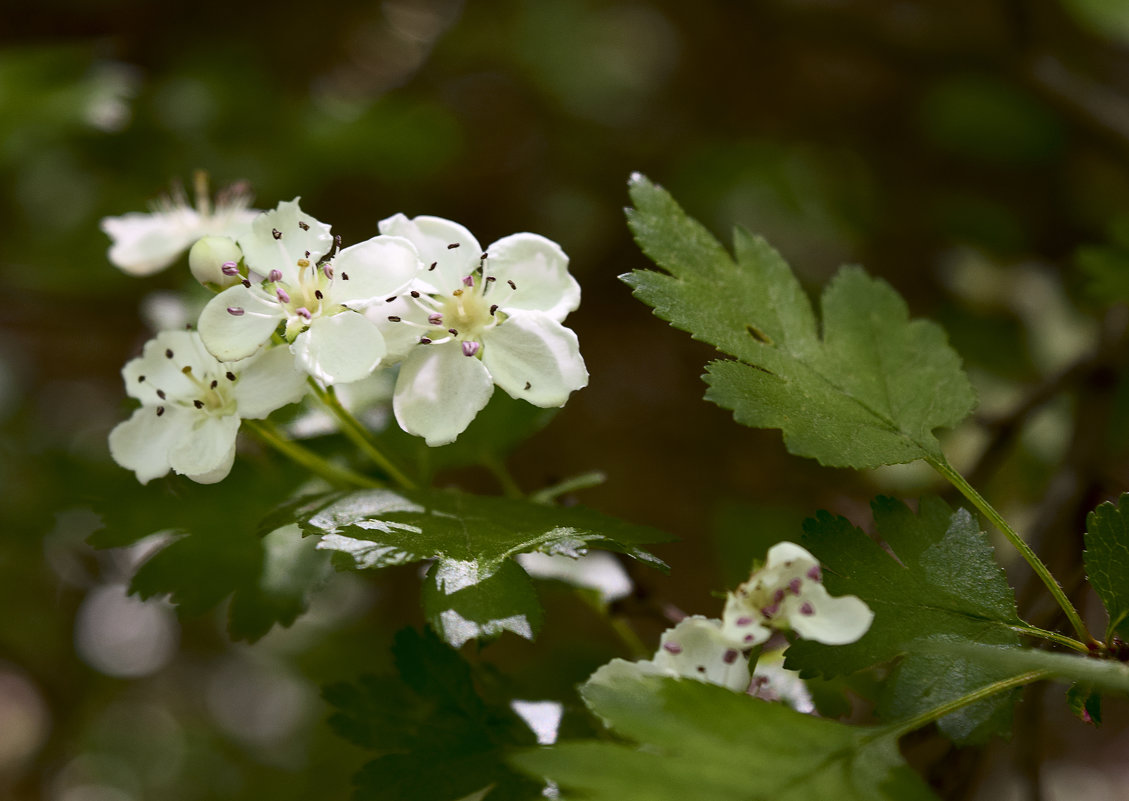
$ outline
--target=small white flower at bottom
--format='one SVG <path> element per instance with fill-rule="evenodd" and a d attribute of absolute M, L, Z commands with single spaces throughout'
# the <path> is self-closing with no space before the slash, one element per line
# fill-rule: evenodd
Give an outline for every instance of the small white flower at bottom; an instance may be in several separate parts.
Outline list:
<path fill-rule="evenodd" d="M 750 682 L 749 659 L 722 636 L 720 621 L 699 616 L 689 616 L 662 635 L 660 646 L 653 659 L 631 662 L 617 658 L 599 669 L 589 678 L 589 683 L 600 683 L 624 675 L 653 675 L 688 678 L 725 687 L 738 692 L 745 692 Z"/>
<path fill-rule="evenodd" d="M 867 632 L 873 619 L 873 613 L 863 601 L 855 596 L 832 597 L 822 583 L 822 572 L 819 562 L 805 549 L 791 542 L 781 542 L 769 549 L 766 564 L 733 592 L 729 593 L 723 616 L 723 634 L 733 644 L 742 648 L 749 648 L 767 641 L 774 630 L 792 630 L 801 637 L 832 645 L 855 642 Z"/>
<path fill-rule="evenodd" d="M 293 358 L 285 347 L 271 348 L 239 362 L 219 362 L 207 352 L 196 332 L 166 331 L 146 343 L 141 356 L 128 362 L 122 371 L 128 394 L 142 402 L 130 419 L 117 425 L 108 437 L 112 456 L 119 465 L 134 471 L 142 485 L 173 470 L 200 483 L 215 483 L 228 476 L 234 460 L 236 437 L 242 419 L 264 418 L 282 406 L 300 400 L 307 388 L 304 374 L 295 368 Z"/>

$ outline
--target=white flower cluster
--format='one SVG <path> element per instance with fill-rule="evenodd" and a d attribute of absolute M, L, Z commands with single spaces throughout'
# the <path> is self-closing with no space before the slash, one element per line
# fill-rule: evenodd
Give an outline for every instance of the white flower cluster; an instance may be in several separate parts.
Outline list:
<path fill-rule="evenodd" d="M 775 630 L 791 631 L 800 637 L 832 645 L 841 645 L 857 641 L 868 631 L 874 614 L 862 600 L 854 596 L 832 597 L 823 585 L 820 563 L 805 549 L 791 542 L 782 542 L 770 548 L 765 566 L 752 572 L 750 579 L 729 595 L 721 620 L 691 615 L 662 635 L 659 648 L 652 659 L 634 662 L 616 659 L 596 671 L 588 681 L 601 683 L 626 674 L 661 675 L 694 679 L 742 692 L 750 690 L 751 673 L 747 652 L 767 641 Z M 754 695 L 762 684 L 756 684 L 752 689 Z"/>
<path fill-rule="evenodd" d="M 128 390 L 143 406 L 111 433 L 111 454 L 143 483 L 172 470 L 204 483 L 221 480 L 231 469 L 236 432 L 243 418 L 260 418 L 303 397 L 307 376 L 324 386 L 359 381 L 384 368 L 400 365 L 392 404 L 398 425 L 435 447 L 454 441 L 490 399 L 495 387 L 542 408 L 560 406 L 589 380 L 575 334 L 562 322 L 579 305 L 580 287 L 568 272 L 568 257 L 556 243 L 528 232 L 505 237 L 483 249 L 466 227 L 438 217 L 393 215 L 379 223 L 377 236 L 343 249 L 328 226 L 302 211 L 296 198 L 264 213 L 250 212 L 245 193 L 228 191 L 213 207 L 200 192 L 195 210 L 188 207 L 182 195 L 149 213 L 103 219 L 102 228 L 111 236 L 110 261 L 130 274 L 145 275 L 166 267 L 187 249 L 193 276 L 217 293 L 201 312 L 196 333 L 159 334 L 123 371 Z"/>

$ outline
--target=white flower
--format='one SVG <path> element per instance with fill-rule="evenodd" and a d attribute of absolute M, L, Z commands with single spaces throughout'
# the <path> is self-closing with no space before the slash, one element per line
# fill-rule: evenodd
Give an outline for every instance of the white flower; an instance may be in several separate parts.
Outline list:
<path fill-rule="evenodd" d="M 415 245 L 427 269 L 408 295 L 369 310 L 370 315 L 384 327 L 394 353 L 406 355 L 397 383 L 393 406 L 397 421 L 407 432 L 421 436 L 432 446 L 451 443 L 487 403 L 497 385 L 513 397 L 541 407 L 563 406 L 571 392 L 587 385 L 588 375 L 575 334 L 560 323 L 579 305 L 580 287 L 568 271 L 568 258 L 557 244 L 536 234 L 520 233 L 505 237 L 483 250 L 472 234 L 459 224 L 437 217 L 421 216 L 410 220 L 400 213 L 379 223 L 381 233 L 404 237 Z"/>
<path fill-rule="evenodd" d="M 403 289 L 418 273 L 422 266 L 411 242 L 395 236 L 378 236 L 340 251 L 329 261 L 323 260 L 334 243 L 329 226 L 300 211 L 297 198 L 255 218 L 250 233 L 240 239 L 246 266 L 264 278 L 257 286 L 248 281 L 221 292 L 208 303 L 200 317 L 199 330 L 206 347 L 218 360 L 237 360 L 253 354 L 284 323 L 284 335 L 300 367 L 326 384 L 352 382 L 368 376 L 385 356 L 387 348 L 380 328 L 358 311 Z"/>
<path fill-rule="evenodd" d="M 823 585 L 820 564 L 806 549 L 789 542 L 780 542 L 769 550 L 766 564 L 733 592 L 729 593 L 723 616 L 723 634 L 733 643 L 745 649 L 767 641 L 775 629 L 790 629 L 801 637 L 833 645 L 855 642 L 868 630 L 874 614 L 863 601 L 854 596 L 832 597 Z"/>
<path fill-rule="evenodd" d="M 196 332 L 166 331 L 146 343 L 141 356 L 127 363 L 122 372 L 128 394 L 140 400 L 143 405 L 126 421 L 115 427 L 109 437 L 110 452 L 119 465 L 134 471 L 142 484 L 166 474 L 170 469 L 201 483 L 214 483 L 226 477 L 234 461 L 236 436 L 241 420 L 263 418 L 284 405 L 299 400 L 307 389 L 304 374 L 295 369 L 292 355 L 284 348 L 274 348 L 236 363 L 219 362 L 207 352 Z"/>
<path fill-rule="evenodd" d="M 598 669 L 589 679 L 589 683 L 602 683 L 623 675 L 658 675 L 692 679 L 725 687 L 738 692 L 745 692 L 750 682 L 749 660 L 722 635 L 720 621 L 699 616 L 689 616 L 662 635 L 660 646 L 653 659 L 634 662 L 616 659 Z"/>
<path fill-rule="evenodd" d="M 782 702 L 801 713 L 810 714 L 815 711 L 814 702 L 805 682 L 798 672 L 783 667 L 783 649 L 761 654 L 756 664 L 749 689 L 749 694 L 767 701 Z"/>
<path fill-rule="evenodd" d="M 190 206 L 182 187 L 175 187 L 172 194 L 158 199 L 150 213 L 129 213 L 122 216 L 102 218 L 100 227 L 113 240 L 107 258 L 124 272 L 137 276 L 146 276 L 164 269 L 199 239 L 210 234 L 239 238 L 259 212 L 247 208 L 250 196 L 245 185 L 237 184 L 219 192 L 213 209 L 208 193 L 207 180 L 203 173 L 198 173 L 196 179 L 196 208 Z"/>

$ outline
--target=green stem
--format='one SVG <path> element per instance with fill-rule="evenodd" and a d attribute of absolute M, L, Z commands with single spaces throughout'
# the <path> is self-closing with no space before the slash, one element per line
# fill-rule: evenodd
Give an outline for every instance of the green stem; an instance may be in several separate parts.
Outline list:
<path fill-rule="evenodd" d="M 344 467 L 332 464 L 313 452 L 287 438 L 268 422 L 259 420 L 243 420 L 243 425 L 262 442 L 272 447 L 295 462 L 332 484 L 338 485 L 343 484 L 371 488 L 377 488 L 385 486 L 377 481 Z"/>
<path fill-rule="evenodd" d="M 339 422 L 345 435 L 396 483 L 402 488 L 409 490 L 416 489 L 416 484 L 386 456 L 378 449 L 365 428 L 339 401 L 332 387 L 323 387 L 311 377 L 309 382 L 316 395 Z"/>
<path fill-rule="evenodd" d="M 568 478 L 556 484 L 542 489 L 530 495 L 530 499 L 537 503 L 552 504 L 560 495 L 601 485 L 606 481 L 606 474 L 601 471 L 592 471 Z"/>
<path fill-rule="evenodd" d="M 1090 648 L 1084 643 L 1059 633 L 1039 628 L 1025 622 L 1019 625 L 1009 625 L 1010 629 L 1020 634 L 1050 641 L 1089 656 Z"/>
<path fill-rule="evenodd" d="M 997 694 L 1053 676 L 1053 671 L 1045 670 L 1034 670 L 992 683 L 970 693 L 926 711 L 893 727 L 894 736 L 899 738 L 910 732 L 928 725 L 953 712 Z M 876 736 L 885 736 L 890 733 L 890 729 L 884 729 Z"/>
<path fill-rule="evenodd" d="M 492 456 L 483 457 L 482 465 L 495 477 L 502 489 L 505 497 L 513 499 L 520 499 L 524 497 L 524 493 L 502 460 Z"/>
<path fill-rule="evenodd" d="M 626 647 L 634 659 L 648 659 L 653 656 L 653 652 L 647 648 L 636 633 L 623 618 L 611 614 L 606 604 L 589 589 L 575 587 L 576 595 L 605 620 Z"/>
<path fill-rule="evenodd" d="M 927 459 L 928 463 L 943 476 L 973 504 L 1008 540 L 1030 566 L 1047 588 L 1067 617 L 1079 637 L 1086 642 L 1095 642 L 1078 612 L 1048 568 L 1039 558 L 1031 548 L 1007 522 L 998 511 L 987 502 L 943 457 Z"/>

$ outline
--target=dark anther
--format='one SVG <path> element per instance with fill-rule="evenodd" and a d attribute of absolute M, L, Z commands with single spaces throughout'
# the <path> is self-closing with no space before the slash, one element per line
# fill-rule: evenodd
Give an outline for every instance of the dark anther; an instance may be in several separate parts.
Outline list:
<path fill-rule="evenodd" d="M 165 354 L 166 358 L 171 359 L 174 357 L 174 352 L 170 349 L 166 349 Z"/>
<path fill-rule="evenodd" d="M 282 233 L 277 229 L 272 229 L 272 235 L 275 240 L 280 240 L 282 237 Z"/>
<path fill-rule="evenodd" d="M 415 291 L 414 290 L 410 292 L 410 295 L 414 298 L 419 298 L 421 294 L 417 291 Z"/>
<path fill-rule="evenodd" d="M 448 249 L 455 249 L 459 247 L 461 243 L 452 243 L 447 246 Z"/>
<path fill-rule="evenodd" d="M 700 673 L 705 673 L 706 671 L 706 667 L 701 665 L 700 665 L 696 667 L 696 670 Z"/>
<path fill-rule="evenodd" d="M 309 252 L 308 250 L 304 252 L 305 258 L 307 258 L 307 260 L 310 256 L 310 250 Z"/>
<path fill-rule="evenodd" d="M 251 283 L 248 279 L 243 279 L 241 282 L 245 288 L 249 288 L 251 287 Z"/>
<path fill-rule="evenodd" d="M 315 298 L 319 300 L 323 300 L 323 293 L 319 290 L 315 290 Z"/>
<path fill-rule="evenodd" d="M 165 408 L 162 406 L 158 406 L 156 412 L 156 414 L 158 417 L 163 415 Z"/>
<path fill-rule="evenodd" d="M 516 291 L 516 285 L 513 280 L 507 280 L 507 284 L 511 287 L 511 289 Z"/>
<path fill-rule="evenodd" d="M 484 252 L 479 259 L 484 260 L 488 258 L 488 253 Z"/>
<path fill-rule="evenodd" d="M 496 312 L 498 308 L 498 304 L 493 304 L 495 305 L 491 305 L 489 312 L 492 317 Z"/>
<path fill-rule="evenodd" d="M 345 281 L 349 280 L 349 277 L 346 272 L 345 274 L 343 271 L 342 276 L 342 280 L 346 280 Z"/>
<path fill-rule="evenodd" d="M 397 316 L 390 316 L 389 315 L 388 320 L 392 322 L 399 322 L 401 321 L 401 317 Z"/>
<path fill-rule="evenodd" d="M 434 270 L 437 266 L 437 262 L 432 262 L 428 268 L 428 272 Z"/>
<path fill-rule="evenodd" d="M 302 221 L 298 221 L 298 226 L 304 231 L 308 231 L 310 226 L 306 223 Z"/>
<path fill-rule="evenodd" d="M 145 377 L 144 375 L 140 375 L 138 378 L 138 383 L 143 382 L 145 381 Z"/>
<path fill-rule="evenodd" d="M 422 344 L 431 344 L 432 340 L 429 338 L 425 337 L 421 337 L 419 341 Z"/>
<path fill-rule="evenodd" d="M 487 282 L 491 282 L 491 283 L 496 281 L 496 278 L 493 276 L 486 276 L 485 279 Z"/>
<path fill-rule="evenodd" d="M 218 380 L 213 379 L 210 384 L 210 388 L 215 390 L 218 385 Z"/>
<path fill-rule="evenodd" d="M 531 389 L 531 383 L 527 381 L 525 384 L 524 389 L 527 391 Z"/>
<path fill-rule="evenodd" d="M 204 404 L 202 400 L 197 399 L 193 401 L 195 408 L 200 409 L 204 408 Z"/>
<path fill-rule="evenodd" d="M 395 301 L 396 300 L 396 296 L 392 296 L 392 297 L 387 298 L 385 302 L 390 303 Z"/>
<path fill-rule="evenodd" d="M 334 236 L 334 240 L 336 248 L 340 250 L 342 243 L 342 238 L 340 234 Z"/>
<path fill-rule="evenodd" d="M 236 375 L 233 372 L 229 371 L 227 372 L 226 373 L 226 377 L 229 381 L 233 381 L 233 383 L 236 379 Z"/>
<path fill-rule="evenodd" d="M 157 395 L 160 399 L 165 400 L 166 398 L 166 394 L 162 389 L 158 389 L 156 392 Z"/>
<path fill-rule="evenodd" d="M 451 328 L 447 330 L 449 331 L 448 332 L 454 336 L 458 336 L 458 332 L 455 328 Z"/>

